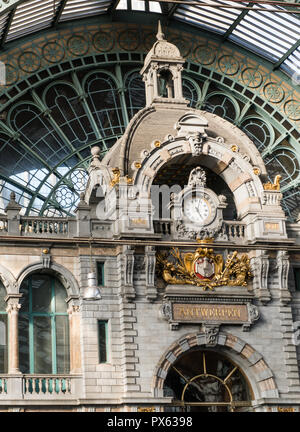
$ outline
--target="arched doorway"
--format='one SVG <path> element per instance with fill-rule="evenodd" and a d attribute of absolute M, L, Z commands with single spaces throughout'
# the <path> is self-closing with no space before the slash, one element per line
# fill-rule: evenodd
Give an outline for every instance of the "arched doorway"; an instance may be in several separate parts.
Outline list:
<path fill-rule="evenodd" d="M 216 351 L 208 349 L 195 349 L 184 354 L 171 366 L 164 382 L 164 396 L 173 396 L 172 411 L 196 412 L 217 412 L 248 411 L 253 398 L 252 391 L 246 378 L 243 374 L 239 367 L 224 355 Z"/>

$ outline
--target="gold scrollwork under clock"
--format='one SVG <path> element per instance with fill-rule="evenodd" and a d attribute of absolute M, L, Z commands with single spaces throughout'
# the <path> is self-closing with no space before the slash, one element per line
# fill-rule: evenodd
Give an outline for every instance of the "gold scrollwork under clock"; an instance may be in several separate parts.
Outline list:
<path fill-rule="evenodd" d="M 168 284 L 187 284 L 199 286 L 204 290 L 208 289 L 212 290 L 216 287 L 221 286 L 247 286 L 249 280 L 252 276 L 250 268 L 250 261 L 247 254 L 242 254 L 239 258 L 236 250 L 228 256 L 225 263 L 222 254 L 215 254 L 212 248 L 199 248 L 193 253 L 188 253 L 182 254 L 177 248 L 173 248 L 170 253 L 159 253 L 157 256 L 157 274 L 163 278 Z"/>

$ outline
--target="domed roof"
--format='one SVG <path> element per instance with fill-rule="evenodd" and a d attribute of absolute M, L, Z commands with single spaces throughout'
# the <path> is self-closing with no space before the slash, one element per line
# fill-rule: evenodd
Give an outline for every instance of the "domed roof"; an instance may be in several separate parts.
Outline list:
<path fill-rule="evenodd" d="M 265 165 L 257 148 L 246 134 L 226 120 L 214 114 L 205 111 L 189 108 L 184 106 L 170 109 L 168 106 L 154 106 L 147 107 L 140 111 L 133 117 L 124 134 L 116 143 L 103 159 L 102 164 L 112 167 L 119 167 L 124 174 L 131 176 L 133 172 L 131 167 L 134 161 L 138 161 L 144 158 L 144 153 L 151 150 L 151 147 L 155 141 L 164 142 L 169 136 L 177 136 L 177 129 L 181 127 L 183 119 L 186 126 L 196 122 L 204 128 L 207 135 L 212 138 L 221 137 L 229 148 L 233 145 L 237 145 L 241 153 L 248 157 L 253 165 L 259 167 L 262 174 L 266 173 Z"/>

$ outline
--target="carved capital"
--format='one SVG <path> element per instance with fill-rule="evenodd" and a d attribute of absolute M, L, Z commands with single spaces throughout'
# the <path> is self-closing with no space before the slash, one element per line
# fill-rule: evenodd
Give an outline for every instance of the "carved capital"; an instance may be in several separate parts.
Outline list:
<path fill-rule="evenodd" d="M 253 285 L 258 298 L 264 303 L 270 301 L 271 297 L 270 292 L 268 286 L 269 262 L 269 257 L 265 250 L 258 250 L 255 257 L 251 258 L 251 266 L 252 272 L 254 276 L 254 280 Z"/>
<path fill-rule="evenodd" d="M 288 289 L 288 278 L 290 265 L 289 258 L 287 251 L 281 250 L 277 252 L 276 263 L 276 267 L 278 274 L 278 281 L 280 292 L 281 301 L 284 303 L 288 303 L 290 301 L 291 297 L 290 293 Z"/>
<path fill-rule="evenodd" d="M 124 276 L 123 280 L 124 285 L 123 287 L 122 294 L 127 300 L 131 300 L 135 298 L 135 291 L 133 285 L 134 262 L 135 259 L 134 254 L 134 249 L 133 247 L 128 245 L 124 245 L 123 248 L 123 260 Z"/>

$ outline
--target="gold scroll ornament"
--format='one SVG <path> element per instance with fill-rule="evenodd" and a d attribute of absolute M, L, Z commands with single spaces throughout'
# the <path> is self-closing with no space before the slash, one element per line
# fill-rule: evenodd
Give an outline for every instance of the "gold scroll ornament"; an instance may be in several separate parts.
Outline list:
<path fill-rule="evenodd" d="M 272 190 L 279 191 L 280 189 L 280 181 L 282 177 L 281 175 L 277 175 L 276 174 L 273 185 L 271 182 L 265 183 L 263 185 L 264 190 Z"/>
<path fill-rule="evenodd" d="M 170 254 L 164 253 L 157 254 L 157 274 L 163 278 L 168 284 L 189 284 L 203 287 L 203 290 L 209 289 L 212 290 L 216 287 L 221 286 L 247 286 L 248 281 L 252 276 L 250 269 L 250 261 L 247 255 L 243 254 L 239 258 L 236 251 L 229 255 L 225 263 L 221 254 L 214 254 L 213 249 L 203 248 L 199 248 L 193 253 L 181 254 L 177 248 L 173 248 Z M 210 277 L 199 276 L 195 270 L 195 265 L 198 259 L 206 259 L 214 269 Z M 173 259 L 169 260 L 170 255 Z"/>

